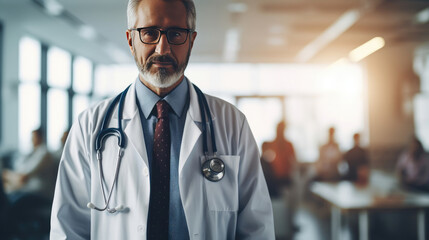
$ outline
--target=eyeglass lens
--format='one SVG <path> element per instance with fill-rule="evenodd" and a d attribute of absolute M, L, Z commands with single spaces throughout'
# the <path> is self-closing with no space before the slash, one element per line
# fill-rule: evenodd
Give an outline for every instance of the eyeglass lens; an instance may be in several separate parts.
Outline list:
<path fill-rule="evenodd" d="M 162 33 L 166 33 L 166 35 L 167 39 L 170 44 L 182 44 L 186 41 L 188 32 L 187 30 L 180 29 L 176 29 L 172 28 L 174 29 L 169 29 Z M 140 32 L 140 37 L 142 42 L 145 43 L 151 44 L 158 43 L 159 40 L 161 35 L 161 30 L 157 29 L 141 29 Z"/>

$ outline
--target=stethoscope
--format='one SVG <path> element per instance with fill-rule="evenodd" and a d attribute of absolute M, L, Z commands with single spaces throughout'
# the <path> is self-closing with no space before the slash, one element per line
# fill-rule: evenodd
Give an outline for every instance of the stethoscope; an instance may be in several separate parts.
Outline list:
<path fill-rule="evenodd" d="M 217 157 L 217 150 L 215 138 L 214 129 L 211 113 L 206 98 L 202 92 L 197 86 L 193 84 L 195 90 L 196 90 L 198 97 L 199 105 L 202 121 L 203 146 L 204 156 L 205 154 L 205 160 L 202 166 L 202 172 L 205 178 L 213 182 L 220 181 L 224 177 L 225 171 L 225 167 L 224 163 L 221 159 Z M 206 118 L 205 114 L 207 114 L 210 130 L 212 146 L 213 156 L 209 156 L 208 146 L 207 141 L 207 133 Z"/>
<path fill-rule="evenodd" d="M 88 208 L 100 211 L 105 211 L 106 209 L 109 213 L 113 213 L 125 210 L 124 205 L 119 205 L 113 208 L 108 207 L 110 202 L 114 188 L 117 182 L 118 175 L 120 164 L 124 151 L 126 143 L 125 135 L 122 129 L 122 115 L 124 104 L 124 100 L 129 87 L 129 85 L 124 91 L 114 98 L 111 104 L 110 104 L 102 122 L 101 129 L 98 133 L 95 140 L 95 148 L 98 162 L 100 186 L 102 190 L 105 206 L 102 208 L 96 207 L 94 203 L 90 202 L 87 205 Z M 205 96 L 199 88 L 193 84 L 193 86 L 197 94 L 202 121 L 203 146 L 204 156 L 204 161 L 201 167 L 203 176 L 210 181 L 215 182 L 219 181 L 225 176 L 225 164 L 217 155 L 217 149 L 215 140 L 214 129 L 211 113 Z M 106 139 L 111 136 L 116 136 L 118 139 L 118 144 L 119 148 L 118 153 L 115 173 L 110 191 L 103 184 L 104 178 L 102 167 L 102 157 L 103 145 Z M 118 128 L 107 128 L 111 116 L 117 103 L 118 103 Z M 209 155 L 207 139 L 206 113 L 208 118 L 211 136 L 212 148 L 213 156 Z M 105 187 L 107 190 L 107 198 L 106 196 Z"/>

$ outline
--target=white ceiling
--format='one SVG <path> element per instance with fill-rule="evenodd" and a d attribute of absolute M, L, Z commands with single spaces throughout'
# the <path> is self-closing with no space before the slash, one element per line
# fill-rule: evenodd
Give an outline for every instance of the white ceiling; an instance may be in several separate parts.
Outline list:
<path fill-rule="evenodd" d="M 297 62 L 300 52 L 312 42 L 319 47 L 304 61 L 312 63 L 329 63 L 347 55 L 353 49 L 374 37 L 380 36 L 386 39 L 386 48 L 397 46 L 404 43 L 417 45 L 429 41 L 429 23 L 417 24 L 414 19 L 417 13 L 429 7 L 429 1 L 425 0 L 243 0 L 195 0 L 197 11 L 197 29 L 198 35 L 191 58 L 192 62 L 223 62 L 227 61 L 244 62 Z M 127 0 L 57 0 L 66 10 L 59 16 L 51 16 L 32 0 L 0 0 L 0 19 L 8 26 L 17 26 L 26 33 L 34 36 L 49 44 L 54 44 L 67 49 L 76 54 L 83 55 L 101 63 L 121 62 L 125 63 L 132 62 L 125 37 Z M 322 43 L 315 40 L 344 14 L 353 9 L 359 16 L 357 21 L 337 37 Z M 79 36 L 75 23 L 88 25 L 96 30 L 97 37 L 91 41 Z M 228 59 L 225 53 L 225 45 L 228 33 L 231 29 L 235 29 L 237 34 L 237 47 L 230 50 Z M 243 12 L 235 12 L 228 9 L 238 3 L 245 7 Z"/>

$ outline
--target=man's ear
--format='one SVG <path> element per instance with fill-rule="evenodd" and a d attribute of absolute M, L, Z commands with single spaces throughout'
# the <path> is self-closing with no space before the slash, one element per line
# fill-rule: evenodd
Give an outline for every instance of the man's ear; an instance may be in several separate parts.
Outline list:
<path fill-rule="evenodd" d="M 127 30 L 126 33 L 127 41 L 130 48 L 131 53 L 134 55 L 133 40 L 133 35 L 131 31 L 132 30 Z"/>
<path fill-rule="evenodd" d="M 197 32 L 194 31 L 190 36 L 190 48 L 192 49 L 194 42 L 195 39 L 197 35 Z"/>

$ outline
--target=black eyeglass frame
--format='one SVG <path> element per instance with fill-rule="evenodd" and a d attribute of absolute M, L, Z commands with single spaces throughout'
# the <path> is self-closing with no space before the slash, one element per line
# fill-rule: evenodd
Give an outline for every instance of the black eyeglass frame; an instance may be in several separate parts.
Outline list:
<path fill-rule="evenodd" d="M 139 38 L 143 44 L 149 44 L 153 45 L 154 44 L 158 44 L 163 33 L 164 34 L 167 38 L 168 43 L 174 45 L 180 45 L 184 44 L 187 40 L 189 36 L 190 33 L 194 32 L 194 30 L 185 28 L 173 27 L 163 30 L 159 28 L 153 27 L 143 27 L 139 28 L 135 28 L 127 29 L 131 31 L 133 30 L 138 31 L 139 35 Z M 181 43 L 171 43 L 167 33 L 170 30 L 179 30 L 186 31 L 187 33 L 185 40 Z M 159 36 L 156 42 L 148 43 L 144 42 L 141 37 L 141 30 L 146 30 L 144 29 L 152 30 L 156 30 L 160 32 Z"/>

